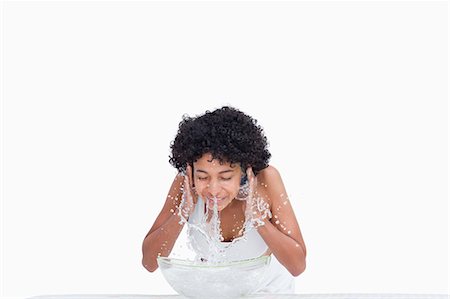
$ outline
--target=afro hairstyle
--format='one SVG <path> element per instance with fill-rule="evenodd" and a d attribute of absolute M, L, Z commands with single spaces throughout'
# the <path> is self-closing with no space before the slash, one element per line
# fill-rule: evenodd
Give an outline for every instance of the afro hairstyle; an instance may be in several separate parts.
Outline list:
<path fill-rule="evenodd" d="M 256 120 L 235 108 L 228 106 L 224 106 L 213 111 L 207 111 L 203 114 L 195 117 L 190 117 L 187 115 L 183 115 L 182 120 L 179 124 L 178 132 L 175 138 L 171 143 L 171 153 L 169 161 L 171 165 L 178 169 L 179 173 L 185 173 L 187 165 L 191 165 L 206 153 L 211 153 L 213 158 L 218 160 L 222 163 L 226 162 L 232 164 L 239 163 L 244 172 L 247 167 L 251 167 L 255 175 L 260 171 L 267 167 L 271 155 L 268 149 L 268 143 L 261 126 L 257 124 Z"/>

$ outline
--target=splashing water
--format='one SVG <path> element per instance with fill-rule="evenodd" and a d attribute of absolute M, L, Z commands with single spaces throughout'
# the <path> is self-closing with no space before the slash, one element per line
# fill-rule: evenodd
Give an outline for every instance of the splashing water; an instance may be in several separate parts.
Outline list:
<path fill-rule="evenodd" d="M 238 198 L 238 200 L 245 200 L 246 202 L 244 223 L 239 232 L 240 237 L 235 238 L 230 242 L 223 243 L 224 239 L 222 234 L 221 227 L 220 212 L 218 208 L 217 198 L 213 197 L 213 205 L 211 210 L 209 201 L 206 201 L 207 207 L 205 212 L 199 222 L 189 222 L 187 218 L 186 207 L 187 197 L 183 191 L 182 200 L 177 214 L 180 218 L 179 225 L 187 224 L 187 236 L 191 236 L 196 232 L 200 234 L 207 243 L 208 252 L 197 253 L 193 262 L 212 265 L 224 263 L 228 261 L 226 253 L 227 249 L 239 242 L 244 242 L 247 240 L 244 231 L 264 225 L 264 219 L 272 217 L 268 203 L 261 198 L 246 199 Z M 188 237 L 187 246 L 191 251 L 197 252 L 201 252 L 195 243 Z"/>
<path fill-rule="evenodd" d="M 242 201 L 242 213 L 238 206 L 231 207 L 232 221 L 231 232 L 236 237 L 230 242 L 224 242 L 221 227 L 221 220 L 227 225 L 219 210 L 217 197 L 210 200 L 202 200 L 197 202 L 197 206 L 193 204 L 192 198 L 188 197 L 189 192 L 181 192 L 181 202 L 172 213 L 179 216 L 179 224 L 184 225 L 184 232 L 177 242 L 188 250 L 176 260 L 166 260 L 166 265 L 160 264 L 163 274 L 172 287 L 180 294 L 190 298 L 235 298 L 248 295 L 257 291 L 269 268 L 270 256 L 263 256 L 256 259 L 240 258 L 239 253 L 242 248 L 230 248 L 248 240 L 254 240 L 254 235 L 249 232 L 265 224 L 272 216 L 269 204 L 262 197 L 250 190 L 248 184 L 241 187 L 236 200 Z M 274 212 L 274 220 L 278 221 L 277 226 L 281 225 L 279 217 L 280 213 Z M 268 258 L 265 262 L 261 264 L 261 258 Z M 246 249 L 246 244 L 242 244 Z M 290 230 L 286 233 L 291 234 Z M 168 244 L 164 243 L 163 247 Z"/>
<path fill-rule="evenodd" d="M 212 209 L 208 206 L 205 213 L 199 222 L 187 222 L 187 233 L 190 237 L 196 232 L 200 233 L 203 237 L 207 244 L 208 251 L 206 255 L 204 251 L 202 255 L 197 254 L 196 259 L 197 262 L 205 262 L 209 264 L 218 264 L 226 260 L 226 253 L 225 249 L 222 245 L 223 239 L 221 228 L 220 213 L 218 207 L 217 198 L 213 198 L 214 203 Z M 193 242 L 189 241 L 188 245 L 195 253 L 200 251 L 195 249 L 197 245 Z M 208 201 L 207 205 L 209 205 Z"/>

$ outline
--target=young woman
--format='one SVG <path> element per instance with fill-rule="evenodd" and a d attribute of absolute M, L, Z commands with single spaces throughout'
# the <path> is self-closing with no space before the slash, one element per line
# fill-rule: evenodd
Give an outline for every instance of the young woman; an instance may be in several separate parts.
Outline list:
<path fill-rule="evenodd" d="M 305 270 L 306 249 L 299 226 L 280 175 L 276 168 L 268 164 L 271 155 L 267 148 L 267 141 L 262 129 L 253 118 L 234 108 L 226 106 L 196 117 L 184 116 L 180 123 L 178 132 L 171 146 L 170 163 L 179 171 L 174 179 L 163 207 L 143 242 L 143 265 L 151 273 L 158 268 L 156 257 L 169 255 L 185 223 L 179 220 L 185 219 L 190 223 L 197 224 L 206 212 L 211 212 L 216 202 L 219 217 L 223 248 L 226 256 L 231 260 L 254 258 L 263 255 L 272 255 L 268 274 L 259 293 L 294 293 L 294 276 L 298 276 Z M 207 256 L 209 248 L 202 234 L 192 233 L 189 237 L 197 254 Z"/>

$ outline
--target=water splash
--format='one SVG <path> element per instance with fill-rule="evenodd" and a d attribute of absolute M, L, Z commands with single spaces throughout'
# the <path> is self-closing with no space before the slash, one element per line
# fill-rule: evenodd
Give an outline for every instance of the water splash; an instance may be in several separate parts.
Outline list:
<path fill-rule="evenodd" d="M 211 203 L 207 200 L 202 202 L 206 202 L 206 211 L 199 221 L 188 221 L 186 206 L 187 198 L 183 191 L 182 200 L 178 209 L 178 215 L 180 218 L 179 225 L 185 224 L 187 228 L 187 248 L 191 251 L 197 253 L 193 262 L 201 263 L 205 263 L 213 265 L 228 262 L 227 249 L 235 245 L 239 242 L 243 242 L 247 241 L 245 232 L 266 224 L 263 220 L 272 217 L 268 203 L 261 198 L 246 198 L 244 215 L 245 219 L 237 235 L 240 236 L 235 238 L 230 242 L 223 242 L 224 240 L 221 229 L 220 211 L 218 209 L 218 205 L 217 198 L 213 198 L 213 207 L 209 206 Z M 192 237 L 195 234 L 199 234 L 206 244 L 198 245 Z M 206 253 L 203 248 L 208 248 Z M 196 207 L 202 209 L 205 207 Z"/>
<path fill-rule="evenodd" d="M 206 248 L 208 248 L 208 252 L 202 252 L 202 254 L 197 254 L 196 261 L 201 262 L 206 262 L 210 264 L 217 264 L 226 260 L 226 251 L 222 244 L 224 240 L 221 229 L 220 213 L 218 210 L 217 198 L 213 198 L 213 203 L 212 210 L 209 205 L 209 201 L 206 201 L 207 206 L 206 211 L 199 222 L 187 222 L 187 233 L 190 237 L 196 232 L 202 235 L 203 238 L 206 242 Z M 189 245 L 195 252 L 201 252 L 195 243 L 191 241 Z"/>

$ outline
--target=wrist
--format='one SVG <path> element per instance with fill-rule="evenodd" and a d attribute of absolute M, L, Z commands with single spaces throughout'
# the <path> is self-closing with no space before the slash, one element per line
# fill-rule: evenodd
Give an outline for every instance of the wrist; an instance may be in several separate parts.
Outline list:
<path fill-rule="evenodd" d="M 260 219 L 260 225 L 256 226 L 255 226 L 258 232 L 263 232 L 267 230 L 269 225 L 271 225 L 271 223 L 269 219 L 267 218 L 263 218 L 265 219 Z"/>

